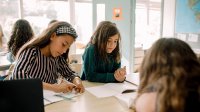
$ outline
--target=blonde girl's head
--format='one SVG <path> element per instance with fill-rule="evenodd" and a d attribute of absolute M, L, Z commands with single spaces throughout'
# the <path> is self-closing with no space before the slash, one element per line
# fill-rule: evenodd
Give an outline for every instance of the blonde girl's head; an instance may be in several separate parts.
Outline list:
<path fill-rule="evenodd" d="M 186 101 L 187 96 L 190 92 L 190 90 L 195 91 L 199 94 L 198 89 L 200 85 L 200 65 L 198 61 L 197 57 L 193 51 L 188 44 L 181 40 L 174 38 L 162 38 L 158 40 L 153 44 L 153 45 L 148 51 L 142 63 L 140 73 L 140 84 L 139 89 L 138 91 L 139 95 L 145 92 L 157 92 L 158 94 L 157 99 L 156 112 L 184 112 Z"/>

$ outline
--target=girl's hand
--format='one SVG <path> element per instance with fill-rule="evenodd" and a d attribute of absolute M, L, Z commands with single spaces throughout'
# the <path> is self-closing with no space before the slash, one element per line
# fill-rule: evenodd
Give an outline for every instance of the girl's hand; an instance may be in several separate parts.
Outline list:
<path fill-rule="evenodd" d="M 84 84 L 77 84 L 75 88 L 74 88 L 77 94 L 78 93 L 83 93 L 85 90 L 84 86 L 82 85 Z"/>
<path fill-rule="evenodd" d="M 73 81 L 73 84 L 76 85 L 75 88 L 76 93 L 82 93 L 86 90 L 85 89 L 80 78 L 79 77 L 75 77 Z"/>
<path fill-rule="evenodd" d="M 53 84 L 54 86 L 54 92 L 58 92 L 56 93 L 63 92 L 64 93 L 71 92 L 74 87 L 75 89 L 75 85 L 70 83 L 68 83 L 64 81 L 63 81 L 59 84 Z"/>
<path fill-rule="evenodd" d="M 126 66 L 122 67 L 124 68 L 119 68 L 119 71 L 121 75 L 126 75 Z"/>
<path fill-rule="evenodd" d="M 126 68 L 124 67 L 122 68 L 120 68 L 115 71 L 114 76 L 117 81 L 121 82 L 125 80 L 126 74 Z"/>

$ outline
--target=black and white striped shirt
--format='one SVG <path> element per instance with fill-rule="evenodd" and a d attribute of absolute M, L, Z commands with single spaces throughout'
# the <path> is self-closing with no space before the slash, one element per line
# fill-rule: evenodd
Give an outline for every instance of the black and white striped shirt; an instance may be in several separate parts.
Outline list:
<path fill-rule="evenodd" d="M 42 80 L 43 82 L 50 83 L 52 84 L 57 82 L 57 77 L 58 79 L 59 74 L 66 78 L 68 81 L 72 82 L 75 76 L 76 78 L 75 72 L 70 69 L 68 64 L 65 58 L 60 56 L 55 58 L 54 57 L 50 57 L 44 56 L 41 52 L 39 48 L 33 47 L 34 48 L 29 48 L 23 51 L 17 61 L 15 65 L 15 66 L 11 79 L 17 79 L 34 78 L 38 78 Z"/>

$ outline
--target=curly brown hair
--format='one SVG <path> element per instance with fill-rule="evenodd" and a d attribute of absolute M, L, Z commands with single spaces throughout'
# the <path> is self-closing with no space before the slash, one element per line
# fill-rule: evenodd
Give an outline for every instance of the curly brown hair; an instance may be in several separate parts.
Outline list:
<path fill-rule="evenodd" d="M 31 26 L 27 20 L 23 19 L 20 19 L 16 21 L 13 27 L 9 42 L 8 43 L 8 47 L 10 52 L 11 52 L 15 57 L 17 53 L 20 48 L 27 42 L 33 38 L 34 34 Z"/>
<path fill-rule="evenodd" d="M 51 23 L 51 25 L 45 29 L 42 33 L 35 38 L 28 42 L 23 46 L 22 47 L 17 54 L 16 58 L 18 58 L 21 52 L 26 49 L 28 48 L 35 47 L 43 48 L 47 46 L 51 41 L 50 39 L 52 34 L 55 33 L 58 28 L 62 26 L 72 27 L 71 24 L 67 23 L 69 22 L 60 21 L 56 21 L 58 22 Z M 61 55 L 63 57 L 68 60 L 69 49 L 67 49 L 67 51 Z M 75 41 L 77 37 L 75 35 L 67 34 L 70 35 L 74 38 L 74 39 Z M 66 35 L 65 33 L 61 34 L 55 34 L 58 36 L 62 35 Z"/>
<path fill-rule="evenodd" d="M 3 35 L 4 37 L 3 31 L 1 25 L 0 26 L 0 49 L 3 45 Z"/>

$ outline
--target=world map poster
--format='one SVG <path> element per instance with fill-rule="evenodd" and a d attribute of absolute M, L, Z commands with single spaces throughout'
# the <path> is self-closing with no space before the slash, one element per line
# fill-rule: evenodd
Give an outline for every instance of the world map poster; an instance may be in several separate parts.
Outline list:
<path fill-rule="evenodd" d="M 175 28 L 175 33 L 196 33 L 200 34 L 200 0 L 176 0 L 176 11 Z"/>

